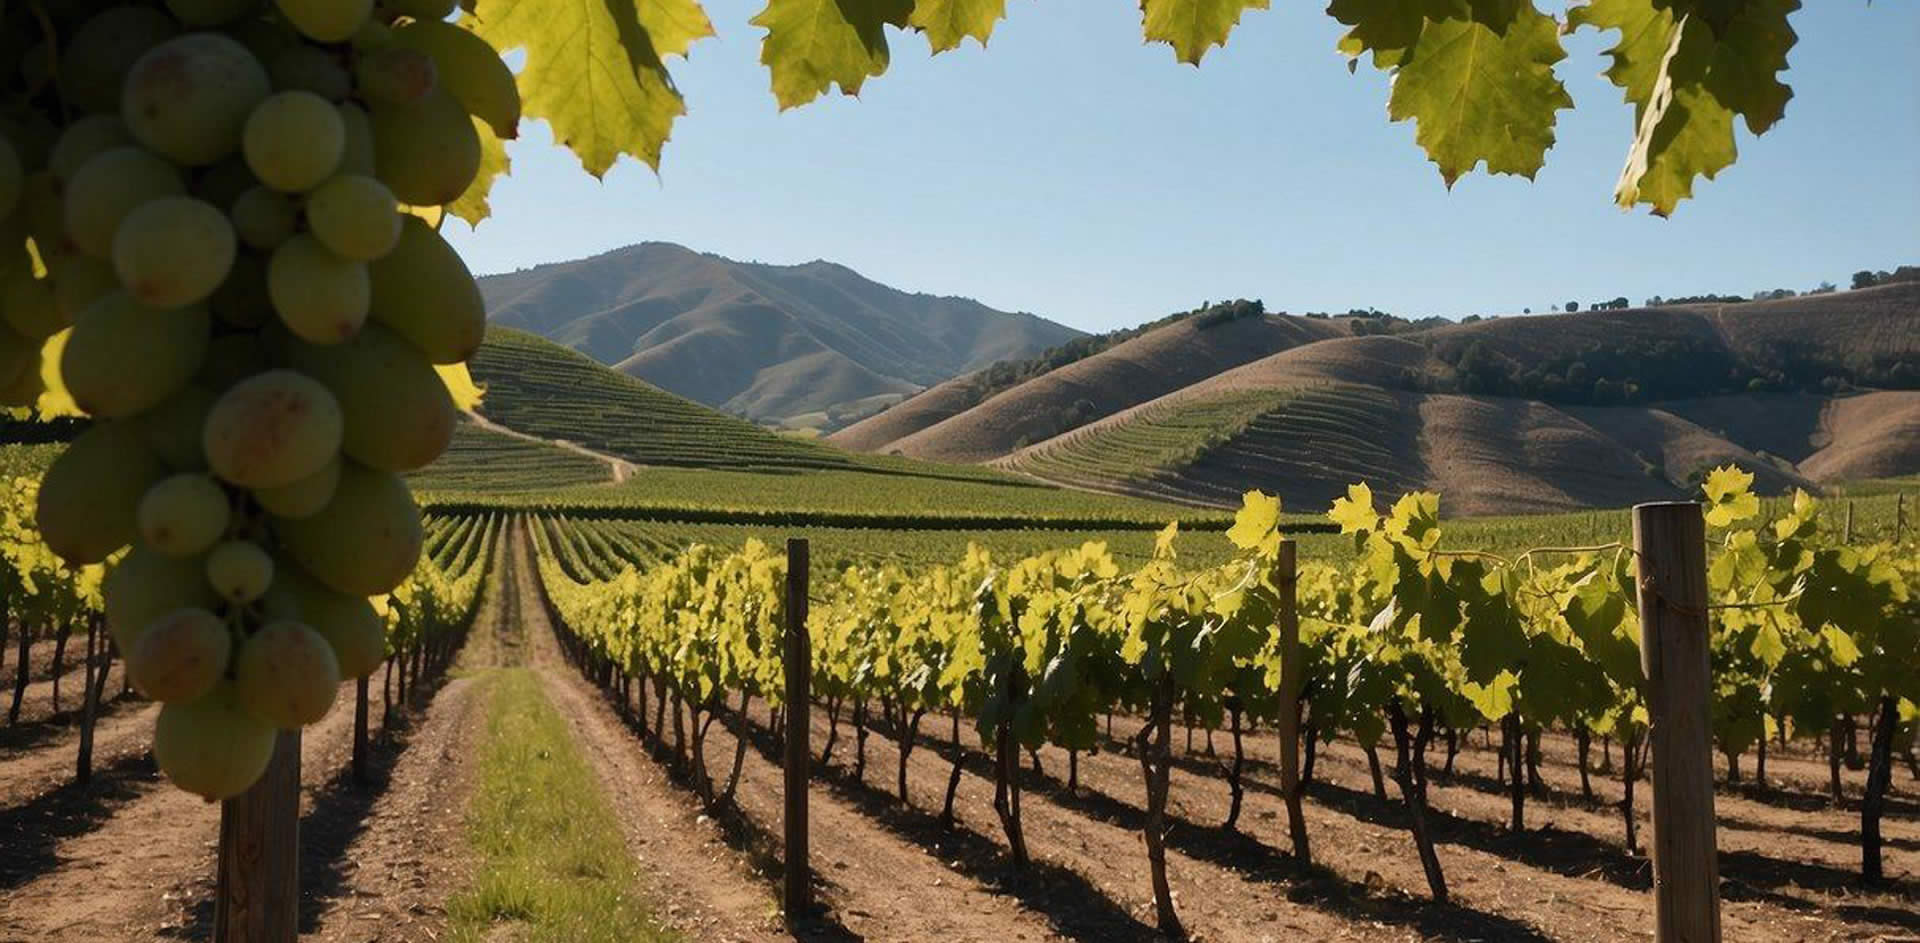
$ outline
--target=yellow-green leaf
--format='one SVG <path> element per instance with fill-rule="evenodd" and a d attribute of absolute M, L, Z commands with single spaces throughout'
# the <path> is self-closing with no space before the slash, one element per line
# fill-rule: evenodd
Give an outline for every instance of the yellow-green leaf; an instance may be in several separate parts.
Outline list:
<path fill-rule="evenodd" d="M 998 20 L 1005 16 L 1005 0 L 920 0 L 914 6 L 909 22 L 911 26 L 924 32 L 932 52 L 938 53 L 957 48 L 965 38 L 971 37 L 985 47 Z"/>
<path fill-rule="evenodd" d="M 1374 529 L 1378 522 L 1378 515 L 1374 508 L 1371 489 L 1365 482 L 1349 485 L 1347 497 L 1335 499 L 1326 516 L 1332 522 L 1340 525 L 1342 534 L 1350 534 Z"/>
<path fill-rule="evenodd" d="M 446 207 L 446 211 L 475 227 L 490 214 L 488 195 L 496 178 L 510 172 L 510 163 L 502 142 L 486 123 L 476 118 L 474 122 L 481 147 L 481 161 L 476 177 L 465 193 Z"/>
<path fill-rule="evenodd" d="M 766 30 L 760 61 L 770 69 L 773 93 L 782 110 L 807 103 L 837 85 L 844 94 L 857 95 L 866 78 L 883 74 L 890 60 L 884 27 L 906 27 L 913 10 L 912 0 L 769 0 L 768 5 L 750 22 Z"/>
<path fill-rule="evenodd" d="M 1703 491 L 1708 503 L 1704 519 L 1709 526 L 1724 527 L 1753 516 L 1759 512 L 1759 499 L 1750 491 L 1755 476 L 1730 464 L 1711 470 L 1703 484 Z"/>
<path fill-rule="evenodd" d="M 1231 30 L 1237 25 L 1244 10 L 1268 8 L 1268 0 L 1141 0 L 1145 40 L 1164 42 L 1172 46 L 1179 61 L 1197 66 L 1211 46 L 1224 46 Z"/>
<path fill-rule="evenodd" d="M 1609 52 L 1614 61 L 1607 74 L 1636 108 L 1636 135 L 1615 194 L 1622 208 L 1647 203 L 1656 215 L 1669 215 L 1681 200 L 1691 196 L 1695 177 L 1712 178 L 1737 158 L 1733 123 L 1740 116 L 1755 135 L 1763 133 L 1781 118 L 1793 92 L 1776 75 L 1787 68 L 1786 57 L 1797 38 L 1787 19 L 1799 6 L 1799 0 L 1693 0 L 1657 3 L 1653 0 L 1598 0 L 1569 14 L 1569 25 L 1619 30 L 1622 38 Z"/>
<path fill-rule="evenodd" d="M 1552 69 L 1564 56 L 1557 23 L 1527 0 L 1475 0 L 1453 4 L 1445 17 L 1427 17 L 1413 44 L 1398 56 L 1388 111 L 1392 121 L 1414 120 L 1417 140 L 1449 185 L 1484 161 L 1487 171 L 1532 177 L 1544 163 L 1545 153 L 1553 145 L 1557 110 L 1573 107 L 1572 100 Z"/>
<path fill-rule="evenodd" d="M 674 120 L 686 111 L 662 60 L 662 49 L 683 51 L 698 36 L 705 14 L 692 22 L 686 15 L 640 14 L 635 0 L 484 0 L 464 23 L 503 52 L 524 48 L 527 62 L 518 79 L 525 115 L 549 121 L 556 140 L 579 157 L 585 169 L 596 177 L 603 176 L 623 153 L 656 167 Z M 657 42 L 650 29 L 664 30 Z"/>
<path fill-rule="evenodd" d="M 434 366 L 455 404 L 461 410 L 471 412 L 481 404 L 484 390 L 474 382 L 464 362 Z"/>
<path fill-rule="evenodd" d="M 1176 553 L 1174 544 L 1179 530 L 1178 520 L 1170 522 L 1156 534 L 1154 555 L 1156 559 L 1172 559 Z"/>
<path fill-rule="evenodd" d="M 646 0 L 637 3 L 639 20 L 652 41 L 655 52 L 661 57 L 685 56 L 695 41 L 715 35 L 712 23 L 702 7 L 694 0 Z"/>
<path fill-rule="evenodd" d="M 1228 539 L 1241 549 L 1252 549 L 1260 546 L 1275 534 L 1280 514 L 1280 500 L 1257 490 L 1249 490 L 1243 497 L 1243 506 L 1236 514 L 1234 525 L 1227 532 Z"/>
<path fill-rule="evenodd" d="M 71 333 L 71 328 L 59 332 L 46 340 L 42 348 L 40 367 L 44 390 L 37 399 L 36 407 L 40 418 L 81 417 L 87 415 L 77 405 L 65 386 L 60 370 L 60 363 L 65 344 Z"/>
<path fill-rule="evenodd" d="M 1397 65 L 1408 49 L 1416 43 L 1428 20 L 1446 18 L 1458 8 L 1454 0 L 1332 0 L 1326 12 L 1339 22 L 1351 27 L 1339 42 L 1339 51 L 1356 58 L 1365 53 L 1371 53 L 1376 68 L 1389 69 Z"/>

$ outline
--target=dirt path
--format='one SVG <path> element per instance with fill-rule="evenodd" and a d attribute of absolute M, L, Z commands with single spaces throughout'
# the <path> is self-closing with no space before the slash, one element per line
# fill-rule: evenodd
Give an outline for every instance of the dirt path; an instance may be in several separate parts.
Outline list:
<path fill-rule="evenodd" d="M 526 441 L 561 448 L 607 464 L 613 483 L 618 484 L 623 482 L 640 467 L 632 462 L 610 454 L 593 450 L 567 440 L 542 438 L 501 425 L 476 412 L 467 412 L 467 417 L 477 425 L 487 430 Z"/>
<path fill-rule="evenodd" d="M 501 578 L 507 554 L 503 543 L 496 550 L 476 621 L 451 670 L 452 679 L 434 693 L 423 723 L 399 734 L 401 748 L 387 751 L 372 771 L 371 789 L 358 802 L 323 815 L 317 809 L 302 826 L 305 839 L 328 841 L 331 847 L 319 854 L 303 847 L 303 938 L 344 943 L 431 940 L 444 933 L 446 901 L 464 885 L 470 869 L 464 813 L 473 784 L 473 761 L 486 728 L 487 669 L 518 661 L 518 617 L 511 590 Z"/>
<path fill-rule="evenodd" d="M 737 797 L 738 811 L 707 817 L 690 791 L 676 785 L 610 705 L 563 660 L 537 598 L 530 562 L 520 562 L 535 663 L 557 708 L 567 715 L 627 828 L 628 843 L 645 874 L 665 889 L 660 915 L 698 940 L 780 939 L 775 889 L 781 808 L 780 767 L 750 749 Z M 797 934 L 801 939 L 900 941 L 1041 941 L 1061 938 L 1043 916 L 960 860 L 969 850 L 945 842 L 926 843 L 888 823 L 876 821 L 860 803 L 823 790 L 815 793 L 810 809 L 818 897 L 826 903 L 824 919 Z M 717 724 L 710 739 L 710 756 L 731 759 L 732 740 Z"/>

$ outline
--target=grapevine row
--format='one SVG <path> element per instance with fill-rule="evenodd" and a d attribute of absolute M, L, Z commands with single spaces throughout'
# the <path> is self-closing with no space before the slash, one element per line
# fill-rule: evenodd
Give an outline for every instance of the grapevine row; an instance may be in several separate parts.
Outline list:
<path fill-rule="evenodd" d="M 90 745 L 93 722 L 102 704 L 113 697 L 104 687 L 113 661 L 121 655 L 121 639 L 141 628 L 114 621 L 102 595 L 102 583 L 125 558 L 125 553 L 103 563 L 72 568 L 48 549 L 32 523 L 38 482 L 26 476 L 6 480 L 6 493 L 0 497 L 0 653 L 10 638 L 15 641 L 15 684 L 7 723 L 19 723 L 19 706 L 29 679 L 29 647 L 35 639 L 54 641 L 56 652 L 51 671 L 57 689 L 68 639 L 79 632 L 85 639 L 80 751 L 76 777 L 84 783 L 91 774 Z M 385 663 L 387 704 L 405 700 L 408 687 L 445 664 L 462 639 L 478 605 L 481 587 L 504 529 L 504 515 L 431 518 L 425 524 L 427 552 L 413 573 L 369 613 L 376 617 L 365 633 L 339 633 L 335 656 L 341 664 L 372 669 Z M 355 762 L 363 762 L 365 743 L 356 743 Z M 364 713 L 367 703 L 362 699 L 354 708 Z"/>
<path fill-rule="evenodd" d="M 874 705 L 902 738 L 902 775 L 919 719 L 931 711 L 968 719 L 995 763 L 996 805 L 1016 864 L 1027 860 L 1019 819 L 1019 751 L 1051 743 L 1074 756 L 1101 743 L 1100 714 L 1143 717 L 1132 744 L 1141 758 L 1149 811 L 1146 837 L 1163 927 L 1179 926 L 1166 890 L 1156 811 L 1164 807 L 1173 713 L 1236 734 L 1290 714 L 1315 743 L 1347 735 L 1370 753 L 1389 746 L 1434 897 L 1446 899 L 1444 874 L 1424 826 L 1428 747 L 1479 725 L 1499 724 L 1512 787 L 1513 829 L 1525 828 L 1523 770 L 1546 727 L 1618 739 L 1626 749 L 1626 843 L 1635 845 L 1632 785 L 1644 769 L 1647 688 L 1640 662 L 1639 591 L 1667 605 L 1660 586 L 1639 586 L 1632 548 L 1622 544 L 1535 549 L 1509 557 L 1447 544 L 1436 494 L 1408 493 L 1381 514 L 1368 487 L 1356 484 L 1327 514 L 1356 547 L 1352 563 L 1306 562 L 1288 586 L 1277 499 L 1249 492 L 1228 536 L 1238 552 L 1218 567 L 1182 568 L 1177 525 L 1162 532 L 1154 559 L 1125 572 L 1099 542 L 1004 562 L 977 546 L 950 566 L 853 565 L 813 579 L 811 687 L 836 725 L 844 704 L 864 726 Z M 1896 732 L 1920 701 L 1920 613 L 1910 588 L 1920 583 L 1920 561 L 1911 545 L 1847 545 L 1823 525 L 1816 499 L 1801 493 L 1778 518 L 1762 522 L 1750 475 L 1723 467 L 1705 481 L 1705 516 L 1710 526 L 1714 739 L 1732 759 L 1775 738 L 1822 734 L 1842 717 L 1870 713 L 1874 732 L 1867 801 L 1862 806 L 1863 871 L 1879 877 L 1878 829 Z M 700 545 L 641 569 L 595 529 L 548 517 L 533 527 L 546 594 L 582 661 L 608 681 L 634 680 L 691 715 L 696 788 L 711 802 L 730 792 L 706 781 L 702 721 L 759 698 L 780 711 L 785 555 L 755 540 L 734 552 Z M 1283 704 L 1280 618 L 1290 591 L 1300 617 L 1300 701 Z M 1241 794 L 1238 763 L 1226 768 L 1233 795 Z"/>

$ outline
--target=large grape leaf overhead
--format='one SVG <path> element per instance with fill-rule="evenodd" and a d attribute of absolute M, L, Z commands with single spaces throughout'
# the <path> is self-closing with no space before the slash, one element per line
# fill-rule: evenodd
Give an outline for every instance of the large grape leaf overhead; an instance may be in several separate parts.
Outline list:
<path fill-rule="evenodd" d="M 996 22 L 1004 17 L 1006 0 L 919 0 L 914 6 L 910 20 L 911 26 L 924 32 L 933 52 L 937 53 L 956 49 L 966 37 L 972 37 L 984 47 L 990 37 Z"/>
<path fill-rule="evenodd" d="M 1142 0 L 1141 5 L 1146 40 L 1165 42 L 1173 47 L 1179 62 L 1197 65 L 1211 46 L 1225 46 L 1228 35 L 1237 24 L 1244 10 L 1269 8 L 1268 0 Z"/>
<path fill-rule="evenodd" d="M 503 52 L 524 48 L 527 62 L 518 79 L 526 116 L 548 120 L 557 141 L 574 152 L 589 173 L 602 177 L 622 153 L 633 156 L 656 168 L 674 121 L 686 108 L 664 65 L 663 55 L 683 53 L 696 40 L 713 33 L 705 14 L 691 0 L 669 0 L 658 6 L 650 0 L 644 15 L 633 0 L 481 0 L 467 17 L 467 25 Z"/>
<path fill-rule="evenodd" d="M 1417 140 L 1449 185 L 1484 161 L 1488 172 L 1533 176 L 1544 163 L 1545 153 L 1553 144 L 1557 111 L 1574 105 L 1552 67 L 1564 57 L 1557 22 L 1534 7 L 1530 0 L 1333 0 L 1328 13 L 1352 28 L 1341 42 L 1341 50 L 1355 57 L 1370 53 L 1375 66 L 1394 71 L 1388 109 L 1392 121 L 1414 120 Z"/>
<path fill-rule="evenodd" d="M 1786 57 L 1797 38 L 1787 19 L 1801 4 L 1796 0 L 1597 0 L 1569 12 L 1569 25 L 1619 31 L 1621 39 L 1608 53 L 1614 62 L 1606 73 L 1635 107 L 1636 135 L 1615 193 L 1616 201 L 1625 209 L 1644 202 L 1658 215 L 1669 215 L 1681 200 L 1690 197 L 1695 176 L 1713 177 L 1736 159 L 1734 119 L 1741 116 L 1752 133 L 1762 134 L 1781 118 L 1793 92 L 1776 75 L 1787 68 Z"/>
<path fill-rule="evenodd" d="M 857 95 L 866 78 L 884 73 L 890 59 L 885 26 L 907 27 L 913 10 L 913 0 L 769 0 L 768 6 L 750 22 L 768 31 L 762 46 L 761 61 L 770 69 L 773 92 L 781 109 L 803 105 L 837 85 L 845 95 Z"/>

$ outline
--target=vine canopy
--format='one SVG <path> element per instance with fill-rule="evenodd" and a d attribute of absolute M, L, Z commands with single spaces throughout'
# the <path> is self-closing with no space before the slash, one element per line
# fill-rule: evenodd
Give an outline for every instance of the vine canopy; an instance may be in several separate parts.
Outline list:
<path fill-rule="evenodd" d="M 1392 76 L 1387 116 L 1414 124 L 1414 138 L 1448 184 L 1481 167 L 1490 173 L 1534 177 L 1554 143 L 1557 112 L 1575 106 L 1555 68 L 1566 58 L 1563 37 L 1582 28 L 1613 34 L 1604 73 L 1635 109 L 1615 202 L 1668 216 L 1702 176 L 1709 179 L 1736 160 L 1735 125 L 1763 134 L 1781 119 L 1793 91 L 1779 79 L 1796 36 L 1788 21 L 1800 0 L 1593 0 L 1550 13 L 1529 0 L 1331 0 L 1326 13 L 1348 29 L 1337 44 L 1353 69 L 1363 60 Z M 463 0 L 462 24 L 503 52 L 525 51 L 518 81 L 526 115 L 550 122 L 556 140 L 574 152 L 590 174 L 603 176 L 623 153 L 657 168 L 674 122 L 687 108 L 666 64 L 715 32 L 697 0 Z M 780 108 L 798 107 L 833 91 L 856 96 L 867 81 L 884 73 L 901 34 L 918 33 L 935 54 L 956 48 L 970 37 L 984 46 L 1007 11 L 1005 0 L 769 0 L 751 22 L 763 32 L 760 57 Z M 1270 0 L 1140 0 L 1143 38 L 1170 46 L 1177 61 L 1198 66 L 1209 50 L 1225 44 L 1245 14 L 1266 9 Z M 483 134 L 490 147 L 483 180 L 453 211 L 472 222 L 484 218 L 486 182 L 508 168 L 497 141 Z"/>

